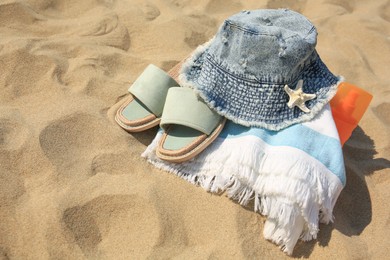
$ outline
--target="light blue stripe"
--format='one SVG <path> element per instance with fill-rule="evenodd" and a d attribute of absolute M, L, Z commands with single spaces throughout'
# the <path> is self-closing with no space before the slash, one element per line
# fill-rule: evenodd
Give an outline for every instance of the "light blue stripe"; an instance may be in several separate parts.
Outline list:
<path fill-rule="evenodd" d="M 280 131 L 272 131 L 259 128 L 251 128 L 242 126 L 228 121 L 219 137 L 226 138 L 236 138 L 236 137 L 252 135 L 258 137 L 271 146 L 288 146 L 300 149 L 319 161 L 338 177 L 344 186 L 346 182 L 345 170 L 341 145 L 337 139 L 321 134 L 314 130 L 301 124 L 297 124 L 284 129 Z"/>

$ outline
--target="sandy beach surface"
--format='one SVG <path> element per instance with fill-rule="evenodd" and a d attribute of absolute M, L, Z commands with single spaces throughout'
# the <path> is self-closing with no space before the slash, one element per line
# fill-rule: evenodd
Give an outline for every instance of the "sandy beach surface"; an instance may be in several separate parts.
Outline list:
<path fill-rule="evenodd" d="M 390 253 L 390 79 L 389 75 L 390 49 L 390 2 L 386 0 L 365 1 L 329 0 L 307 1 L 181 0 L 0 0 L 0 259 L 285 259 L 290 259 L 275 245 L 265 240 L 262 235 L 265 218 L 223 196 L 213 195 L 173 175 L 156 169 L 139 156 L 156 134 L 157 128 L 136 134 L 125 133 L 113 120 L 119 103 L 128 94 L 127 89 L 150 62 L 167 71 L 198 46 L 213 36 L 224 19 L 244 9 L 274 8 L 285 7 L 301 12 L 315 24 L 319 32 L 317 50 L 331 71 L 344 76 L 346 80 L 372 93 L 375 97 L 358 127 L 344 147 L 347 183 L 339 198 L 334 211 L 335 221 L 329 225 L 321 225 L 318 240 L 298 243 L 292 257 L 316 259 L 389 259 Z"/>

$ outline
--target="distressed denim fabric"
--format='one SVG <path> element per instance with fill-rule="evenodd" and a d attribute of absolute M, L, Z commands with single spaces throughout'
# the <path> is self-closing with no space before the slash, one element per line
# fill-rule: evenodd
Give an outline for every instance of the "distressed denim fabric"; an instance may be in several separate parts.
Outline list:
<path fill-rule="evenodd" d="M 179 79 L 183 85 L 194 88 L 210 107 L 214 109 L 220 114 L 237 123 L 246 126 L 262 127 L 271 130 L 279 130 L 296 123 L 307 121 L 313 118 L 336 93 L 337 86 L 341 79 L 332 74 L 321 60 L 315 49 L 317 38 L 317 30 L 311 22 L 299 13 L 286 9 L 270 10 L 263 10 L 243 11 L 225 20 L 212 40 L 197 49 L 192 56 L 184 63 Z M 306 113 L 297 107 L 290 108 L 286 105 L 290 99 L 283 86 L 288 85 L 291 89 L 295 88 L 299 80 L 303 80 L 303 93 L 316 94 L 316 98 L 305 103 L 311 112 Z"/>

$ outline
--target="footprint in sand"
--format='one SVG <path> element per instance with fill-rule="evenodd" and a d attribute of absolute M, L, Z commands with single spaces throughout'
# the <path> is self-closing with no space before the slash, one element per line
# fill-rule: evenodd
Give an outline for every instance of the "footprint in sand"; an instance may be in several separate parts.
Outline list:
<path fill-rule="evenodd" d="M 77 34 L 81 36 L 83 41 L 94 45 L 99 44 L 99 45 L 115 47 L 127 51 L 130 46 L 130 38 L 129 33 L 126 27 L 119 22 L 119 17 L 115 14 L 109 14 L 97 20 L 96 17 L 89 17 L 83 20 L 83 26 L 78 26 Z M 81 22 L 77 21 L 79 23 Z"/>
<path fill-rule="evenodd" d="M 114 5 L 113 1 L 105 1 L 91 0 L 87 2 L 83 1 L 58 1 L 52 1 L 50 5 L 45 7 L 44 14 L 48 17 L 56 17 L 56 19 L 49 19 L 45 26 L 52 29 L 42 32 L 35 28 L 31 29 L 32 32 L 37 31 L 41 33 L 49 33 L 51 37 L 47 40 L 52 44 L 60 44 L 63 49 L 64 44 L 69 43 L 73 46 L 77 43 L 76 45 L 99 46 L 108 46 L 118 48 L 125 51 L 129 49 L 130 45 L 130 38 L 128 30 L 120 21 L 117 14 L 113 12 L 110 8 Z M 94 7 L 98 8 L 99 15 L 97 16 L 91 11 Z M 109 8 L 102 8 L 99 6 L 104 6 Z"/>
<path fill-rule="evenodd" d="M 19 111 L 14 109 L 1 107 L 0 110 L 0 184 L 0 198 L 2 198 L 3 203 L 7 204 L 7 199 L 13 200 L 16 198 L 21 196 L 25 191 L 23 179 L 24 178 L 19 175 L 17 167 L 23 154 L 23 149 L 27 144 L 30 136 L 30 132 Z"/>
<path fill-rule="evenodd" d="M 0 108 L 0 151 L 5 152 L 19 151 L 27 141 L 29 136 L 29 131 L 26 127 L 26 124 L 19 111 L 14 109 Z"/>
<path fill-rule="evenodd" d="M 120 256 L 131 256 L 135 259 L 144 259 L 148 256 L 158 240 L 160 231 L 158 216 L 156 210 L 149 201 L 138 195 L 103 195 L 94 199 L 83 205 L 66 209 L 63 213 L 62 219 L 68 232 L 73 236 L 74 240 L 87 257 L 102 257 L 108 259 L 114 259 Z"/>
<path fill-rule="evenodd" d="M 21 1 L 9 2 L 11 1 L 6 1 L 2 5 L 0 2 L 0 24 L 5 27 L 12 24 L 15 26 L 15 24 L 31 24 L 37 21 L 41 20 L 45 20 L 44 16 L 37 13 L 30 7 L 25 3 Z"/>
<path fill-rule="evenodd" d="M 150 21 L 154 20 L 155 19 L 160 15 L 160 11 L 156 6 L 149 2 L 148 2 L 141 4 L 141 10 L 142 10 L 144 14 L 146 19 Z"/>
<path fill-rule="evenodd" d="M 118 143 L 109 125 L 102 119 L 92 115 L 76 113 L 64 117 L 54 121 L 44 128 L 40 134 L 39 140 L 42 149 L 44 153 L 61 175 L 72 173 L 78 176 L 84 172 L 90 174 L 90 164 L 93 158 L 96 154 L 100 154 L 111 147 L 115 147 Z M 91 132 L 91 128 L 96 129 Z"/>
<path fill-rule="evenodd" d="M 105 17 L 104 17 L 97 22 L 97 23 L 85 28 L 80 33 L 81 36 L 101 36 L 107 34 L 111 32 L 118 27 L 119 22 L 118 20 L 118 16 L 116 15 L 109 15 Z"/>
<path fill-rule="evenodd" d="M 0 90 L 0 101 L 8 102 L 25 95 L 33 94 L 46 89 L 45 84 L 39 84 L 39 82 L 47 80 L 46 78 L 51 77 L 52 70 L 53 72 L 58 65 L 49 57 L 44 55 L 36 55 L 25 49 L 20 49 L 0 56 L 0 62 L 2 70 L 2 75 L 6 75 L 4 77 L 0 77 L 0 85 L 4 86 Z"/>

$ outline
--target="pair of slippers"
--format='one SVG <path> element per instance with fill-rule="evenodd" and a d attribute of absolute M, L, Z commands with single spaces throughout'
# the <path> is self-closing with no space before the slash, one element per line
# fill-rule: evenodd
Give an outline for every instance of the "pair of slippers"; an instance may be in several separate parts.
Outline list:
<path fill-rule="evenodd" d="M 129 89 L 130 95 L 119 108 L 115 117 L 116 122 L 124 129 L 129 132 L 140 132 L 152 128 L 158 124 L 164 131 L 156 150 L 156 155 L 161 159 L 171 162 L 180 163 L 191 159 L 204 150 L 210 144 L 214 141 L 222 130 L 226 121 L 226 119 L 209 108 L 205 103 L 192 89 L 180 86 L 175 80 L 180 63 L 168 74 L 154 65 L 149 65 L 137 79 Z"/>

